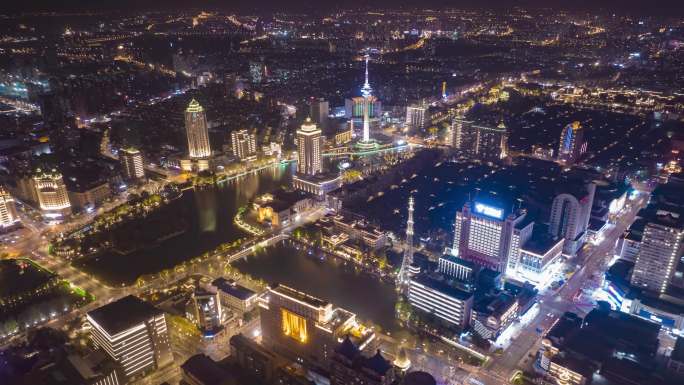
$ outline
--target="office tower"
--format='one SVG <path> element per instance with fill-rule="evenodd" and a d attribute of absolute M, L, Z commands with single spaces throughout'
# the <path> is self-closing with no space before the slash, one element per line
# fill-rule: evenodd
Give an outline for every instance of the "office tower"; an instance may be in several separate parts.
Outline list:
<path fill-rule="evenodd" d="M 406 245 L 398 279 L 398 284 L 402 290 L 407 288 L 409 277 L 409 267 L 413 262 L 413 252 L 414 254 L 413 244 L 414 232 L 413 227 L 414 223 L 413 219 L 414 203 L 414 197 L 410 195 L 408 205 L 408 216 L 406 232 Z"/>
<path fill-rule="evenodd" d="M 406 113 L 406 126 L 409 133 L 413 131 L 424 129 L 427 126 L 429 119 L 427 115 L 427 106 L 423 104 L 417 105 L 407 106 Z"/>
<path fill-rule="evenodd" d="M 255 160 L 257 156 L 256 147 L 256 135 L 248 130 L 244 129 L 243 130 L 233 131 L 231 134 L 231 140 L 233 155 L 240 160 L 243 161 Z"/>
<path fill-rule="evenodd" d="M 579 121 L 575 121 L 563 128 L 560 138 L 560 141 L 557 159 L 561 162 L 568 165 L 576 163 L 586 150 L 587 145 L 584 141 L 584 130 Z"/>
<path fill-rule="evenodd" d="M 379 350 L 372 356 L 368 357 L 364 356 L 348 336 L 335 348 L 331 361 L 330 385 L 347 385 L 351 384 L 366 385 L 389 385 L 394 383 L 395 375 L 392 364 L 382 356 Z"/>
<path fill-rule="evenodd" d="M 532 236 L 533 222 L 526 219 L 526 210 L 505 210 L 501 204 L 494 205 L 485 203 L 483 201 L 467 202 L 456 215 L 454 239 L 452 254 L 481 266 L 503 273 L 508 269 L 515 270 L 517 263 L 520 247 Z"/>
<path fill-rule="evenodd" d="M 185 123 L 188 142 L 188 151 L 190 159 L 197 159 L 208 158 L 211 154 L 206 116 L 203 107 L 194 99 L 192 99 L 185 112 Z"/>
<path fill-rule="evenodd" d="M 0 186 L 0 229 L 5 229 L 12 226 L 16 225 L 19 221 L 19 217 L 17 213 L 14 198 L 3 188 L 5 187 Z"/>
<path fill-rule="evenodd" d="M 164 313 L 152 305 L 134 296 L 130 295 L 87 313 L 86 317 L 91 329 L 90 333 L 92 341 L 122 367 L 123 372 L 128 379 L 140 376 L 167 365 L 173 361 L 165 317 Z"/>
<path fill-rule="evenodd" d="M 473 301 L 473 295 L 467 292 L 450 285 L 443 281 L 428 276 L 424 274 L 418 274 L 410 279 L 409 285 L 408 298 L 410 305 L 428 314 L 432 314 L 446 322 L 457 326 L 464 329 L 468 324 L 470 317 Z"/>
<path fill-rule="evenodd" d="M 212 289 L 198 288 L 193 293 L 189 302 L 188 313 L 189 317 L 203 332 L 206 337 L 211 337 L 222 328 L 223 314 L 219 294 L 217 290 Z"/>
<path fill-rule="evenodd" d="M 478 126 L 477 129 L 478 136 L 476 153 L 478 158 L 485 161 L 494 161 L 502 159 L 506 157 L 508 152 L 508 136 L 507 129 L 502 120 L 496 127 Z"/>
<path fill-rule="evenodd" d="M 574 256 L 586 241 L 587 231 L 588 226 L 591 215 L 591 209 L 593 204 L 596 185 L 592 183 L 583 184 L 583 188 L 577 188 L 573 191 L 560 193 L 554 198 L 551 209 L 549 224 L 549 231 L 553 236 L 565 239 L 563 248 L 563 252 L 568 255 Z"/>
<path fill-rule="evenodd" d="M 141 153 L 137 148 L 128 147 L 120 150 L 119 154 L 123 172 L 125 179 L 132 180 L 141 179 L 145 177 L 143 158 Z"/>
<path fill-rule="evenodd" d="M 641 244 L 634 267 L 631 279 L 631 284 L 636 287 L 656 293 L 664 293 L 667 289 L 678 262 L 682 255 L 682 238 L 684 234 L 684 219 L 681 215 L 680 210 L 674 210 L 661 207 L 649 220 L 644 229 Z"/>
<path fill-rule="evenodd" d="M 33 178 L 33 182 L 38 200 L 38 203 L 43 215 L 49 218 L 57 218 L 71 213 L 71 206 L 67 190 L 63 180 L 62 174 L 55 169 L 49 172 L 38 169 Z"/>
<path fill-rule="evenodd" d="M 323 138 L 321 135 L 321 131 L 308 117 L 299 130 L 297 130 L 297 143 L 298 159 L 297 172 L 306 175 L 315 175 L 322 172 L 322 154 Z"/>
<path fill-rule="evenodd" d="M 310 115 L 314 123 L 316 123 L 323 131 L 328 127 L 329 107 L 329 103 L 327 100 L 320 98 L 322 99 L 312 99 L 310 103 Z"/>
<path fill-rule="evenodd" d="M 263 345 L 270 349 L 291 359 L 322 365 L 327 365 L 337 341 L 347 335 L 352 335 L 356 339 L 360 350 L 364 350 L 375 339 L 374 333 L 357 322 L 355 314 L 340 308 L 336 308 L 329 302 L 312 296 L 283 285 L 277 285 L 268 290 L 260 299 L 262 340 Z"/>

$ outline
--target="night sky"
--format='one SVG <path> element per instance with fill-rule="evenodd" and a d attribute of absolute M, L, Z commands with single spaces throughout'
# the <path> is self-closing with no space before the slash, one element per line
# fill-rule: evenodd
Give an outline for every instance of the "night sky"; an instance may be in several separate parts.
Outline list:
<path fill-rule="evenodd" d="M 134 9 L 147 10 L 188 9 L 201 8 L 247 12 L 254 11 L 327 11 L 339 8 L 378 7 L 396 8 L 401 7 L 426 7 L 497 8 L 504 8 L 516 6 L 551 8 L 567 10 L 608 10 L 616 12 L 628 12 L 634 14 L 684 15 L 684 0 L 513 0 L 347 0 L 259 0 L 255 1 L 235 0 L 23 0 L 0 0 L 0 12 L 35 11 L 44 10 L 67 11 L 90 10 L 130 10 Z"/>

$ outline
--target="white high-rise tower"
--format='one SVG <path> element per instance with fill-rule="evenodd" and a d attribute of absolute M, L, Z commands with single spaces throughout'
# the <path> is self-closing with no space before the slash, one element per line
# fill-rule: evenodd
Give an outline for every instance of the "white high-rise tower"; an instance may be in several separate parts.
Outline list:
<path fill-rule="evenodd" d="M 414 223 L 413 217 L 414 205 L 414 200 L 413 196 L 410 196 L 408 206 L 408 216 L 406 232 L 406 246 L 404 250 L 404 254 L 401 267 L 399 274 L 399 286 L 403 289 L 407 287 L 409 280 L 409 268 L 413 261 L 413 251 L 414 253 L 413 245 L 414 231 L 413 227 Z"/>
<path fill-rule="evenodd" d="M 367 53 L 365 56 L 365 81 L 363 86 L 361 90 L 361 93 L 364 99 L 363 122 L 363 137 L 362 142 L 367 143 L 370 141 L 370 106 L 372 93 L 372 89 L 369 82 L 369 72 L 368 70 L 369 56 Z"/>

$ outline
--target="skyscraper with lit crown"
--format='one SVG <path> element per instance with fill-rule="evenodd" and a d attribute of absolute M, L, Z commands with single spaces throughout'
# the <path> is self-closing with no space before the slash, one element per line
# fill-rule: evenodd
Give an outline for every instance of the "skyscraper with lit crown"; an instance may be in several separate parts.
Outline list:
<path fill-rule="evenodd" d="M 192 99 L 185 112 L 185 123 L 188 142 L 188 151 L 190 159 L 199 159 L 208 158 L 211 154 L 206 116 L 203 107 L 194 99 Z"/>
<path fill-rule="evenodd" d="M 297 147 L 298 157 L 297 172 L 306 175 L 315 175 L 322 172 L 322 143 L 323 139 L 321 135 L 321 130 L 308 117 L 299 130 L 297 130 Z"/>

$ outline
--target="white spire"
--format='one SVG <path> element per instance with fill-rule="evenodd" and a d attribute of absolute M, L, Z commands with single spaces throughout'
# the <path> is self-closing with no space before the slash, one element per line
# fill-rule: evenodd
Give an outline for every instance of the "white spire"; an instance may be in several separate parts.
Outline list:
<path fill-rule="evenodd" d="M 409 272 L 409 268 L 413 261 L 413 254 L 414 250 L 413 248 L 414 228 L 413 230 L 414 222 L 413 218 L 414 204 L 414 199 L 412 195 L 409 197 L 408 208 L 408 215 L 406 233 L 406 245 L 404 250 L 404 254 L 399 274 L 398 284 L 400 289 L 405 292 L 407 288 L 410 279 Z"/>

